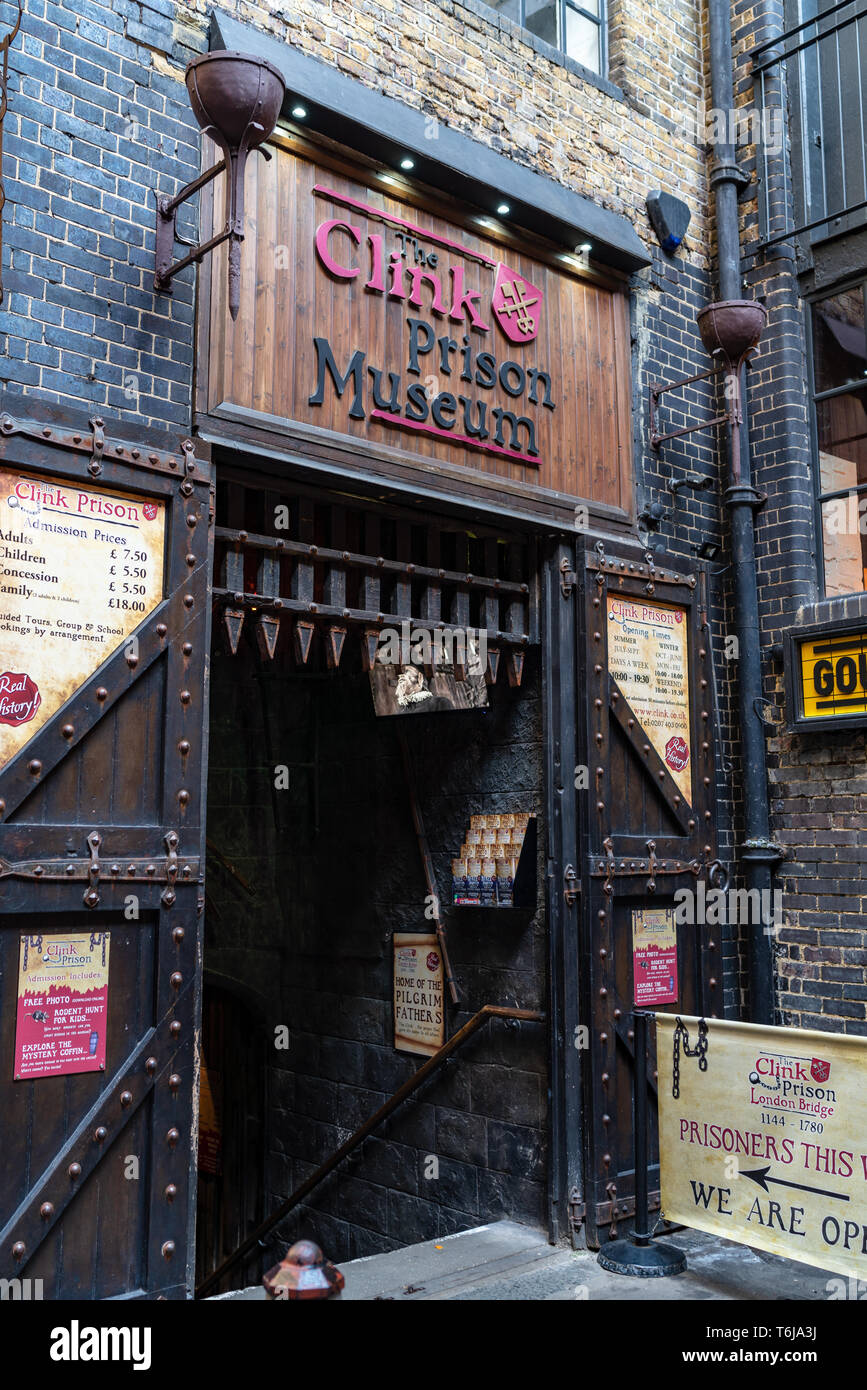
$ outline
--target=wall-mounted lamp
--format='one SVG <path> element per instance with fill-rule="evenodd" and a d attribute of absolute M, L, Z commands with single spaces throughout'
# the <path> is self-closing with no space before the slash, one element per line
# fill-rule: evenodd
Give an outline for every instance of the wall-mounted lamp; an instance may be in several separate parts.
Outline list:
<path fill-rule="evenodd" d="M 257 149 L 268 160 L 272 156 L 260 146 L 273 132 L 285 95 L 285 83 L 278 69 L 263 59 L 235 52 L 221 51 L 195 58 L 187 67 L 185 79 L 192 110 L 203 132 L 223 151 L 223 160 L 185 186 L 173 199 L 157 196 L 155 290 L 170 294 L 172 277 L 188 265 L 198 261 L 228 239 L 228 302 L 231 318 L 236 320 L 240 304 L 240 269 L 241 243 L 244 238 L 244 175 L 248 153 Z M 172 263 L 178 207 L 223 171 L 227 173 L 226 221 L 223 229 L 205 242 L 197 244 L 182 260 Z"/>

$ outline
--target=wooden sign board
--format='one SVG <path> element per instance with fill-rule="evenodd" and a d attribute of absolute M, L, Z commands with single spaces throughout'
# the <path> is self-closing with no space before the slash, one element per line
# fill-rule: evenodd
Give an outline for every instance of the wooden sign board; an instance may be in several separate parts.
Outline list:
<path fill-rule="evenodd" d="M 163 595 L 165 503 L 133 495 L 9 468 L 0 468 L 0 768 L 22 748 L 161 601 Z"/>
<path fill-rule="evenodd" d="M 551 249 L 528 255 L 492 236 L 484 218 L 422 200 L 372 170 L 332 164 L 314 150 L 297 153 L 279 135 L 271 143 L 272 161 L 248 160 L 240 314 L 234 323 L 227 311 L 225 250 L 221 248 L 202 266 L 203 306 L 200 356 L 207 365 L 207 383 L 200 404 L 210 415 L 292 437 L 292 453 L 341 449 L 348 468 L 382 460 L 436 490 L 472 482 L 472 492 L 556 498 L 574 521 L 574 499 L 589 499 L 608 515 L 631 513 L 631 400 L 629 304 L 626 289 L 580 274 L 580 261 Z M 220 188 L 205 197 L 203 236 L 223 222 Z"/>
<path fill-rule="evenodd" d="M 699 1019 L 656 1014 L 657 1033 L 661 1206 L 665 1219 L 860 1280 L 867 1279 L 867 1093 L 864 1086 L 867 1038 L 771 1027 L 712 1019 L 707 1021 L 705 1071 L 686 1052 L 678 1025 L 686 1025 L 691 1050 L 699 1038 Z M 674 1086 L 674 1057 L 678 1057 L 678 1083 Z"/>
<path fill-rule="evenodd" d="M 394 1014 L 394 1049 L 430 1056 L 437 1052 L 444 1042 L 445 1016 L 443 962 L 437 938 L 432 934 L 396 933 L 393 938 Z"/>

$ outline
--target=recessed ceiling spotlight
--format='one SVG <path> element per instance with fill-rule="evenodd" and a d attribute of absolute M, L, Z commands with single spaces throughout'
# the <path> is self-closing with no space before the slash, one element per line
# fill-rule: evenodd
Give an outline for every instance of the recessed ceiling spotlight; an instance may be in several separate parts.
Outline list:
<path fill-rule="evenodd" d="M 307 110 L 302 104 L 296 104 L 291 109 L 291 115 L 295 118 L 300 120 L 306 118 L 308 114 Z"/>
<path fill-rule="evenodd" d="M 497 207 L 496 212 L 501 216 L 508 216 L 511 210 L 509 204 L 502 202 Z"/>
<path fill-rule="evenodd" d="M 409 171 L 415 167 L 415 163 L 413 159 L 409 157 L 404 157 L 400 162 L 400 167 L 402 170 Z"/>

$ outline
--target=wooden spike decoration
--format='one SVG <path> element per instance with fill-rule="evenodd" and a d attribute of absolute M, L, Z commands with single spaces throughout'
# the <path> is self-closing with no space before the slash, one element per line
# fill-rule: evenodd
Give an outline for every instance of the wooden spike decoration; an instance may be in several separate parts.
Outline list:
<path fill-rule="evenodd" d="M 259 650 L 263 659 L 272 660 L 275 656 L 280 626 L 280 618 L 269 614 L 261 614 L 257 620 L 256 629 L 256 637 Z"/>
<path fill-rule="evenodd" d="M 373 628 L 363 629 L 362 638 L 362 661 L 363 669 L 368 672 L 374 668 L 380 635 L 379 629 Z"/>
<path fill-rule="evenodd" d="M 339 666 L 347 633 L 347 628 L 335 625 L 328 628 L 328 641 L 326 647 L 326 657 L 329 668 L 336 670 Z"/>
<path fill-rule="evenodd" d="M 229 644 L 230 651 L 233 656 L 237 654 L 245 616 L 244 609 L 225 608 L 223 612 L 223 620 Z"/>
<path fill-rule="evenodd" d="M 517 687 L 521 686 L 525 657 L 525 653 L 521 650 L 512 650 L 507 655 L 506 666 L 508 679 L 510 686 Z"/>
<path fill-rule="evenodd" d="M 315 628 L 315 624 L 302 620 L 295 622 L 294 637 L 296 658 L 301 664 L 306 665 L 310 654 L 312 639 Z"/>
<path fill-rule="evenodd" d="M 488 647 L 487 654 L 487 666 L 485 678 L 487 685 L 492 686 L 496 684 L 499 665 L 500 652 L 498 648 L 494 647 Z"/>

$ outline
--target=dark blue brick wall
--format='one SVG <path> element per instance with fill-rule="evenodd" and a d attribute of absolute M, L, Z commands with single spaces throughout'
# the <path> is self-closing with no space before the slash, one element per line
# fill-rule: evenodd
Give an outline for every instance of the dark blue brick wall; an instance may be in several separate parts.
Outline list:
<path fill-rule="evenodd" d="M 3 244 L 4 301 L 0 313 L 0 378 L 8 396 L 17 393 L 150 426 L 190 429 L 194 315 L 192 267 L 176 278 L 172 296 L 153 293 L 155 193 L 172 193 L 200 171 L 199 135 L 182 82 L 186 62 L 206 45 L 206 34 L 176 28 L 169 0 L 148 3 L 29 0 L 22 28 L 10 52 L 10 101 L 4 132 L 5 206 Z M 195 208 L 186 210 L 180 222 L 184 235 L 196 234 Z M 0 19 L 7 27 L 14 16 L 11 5 L 0 3 Z"/>

